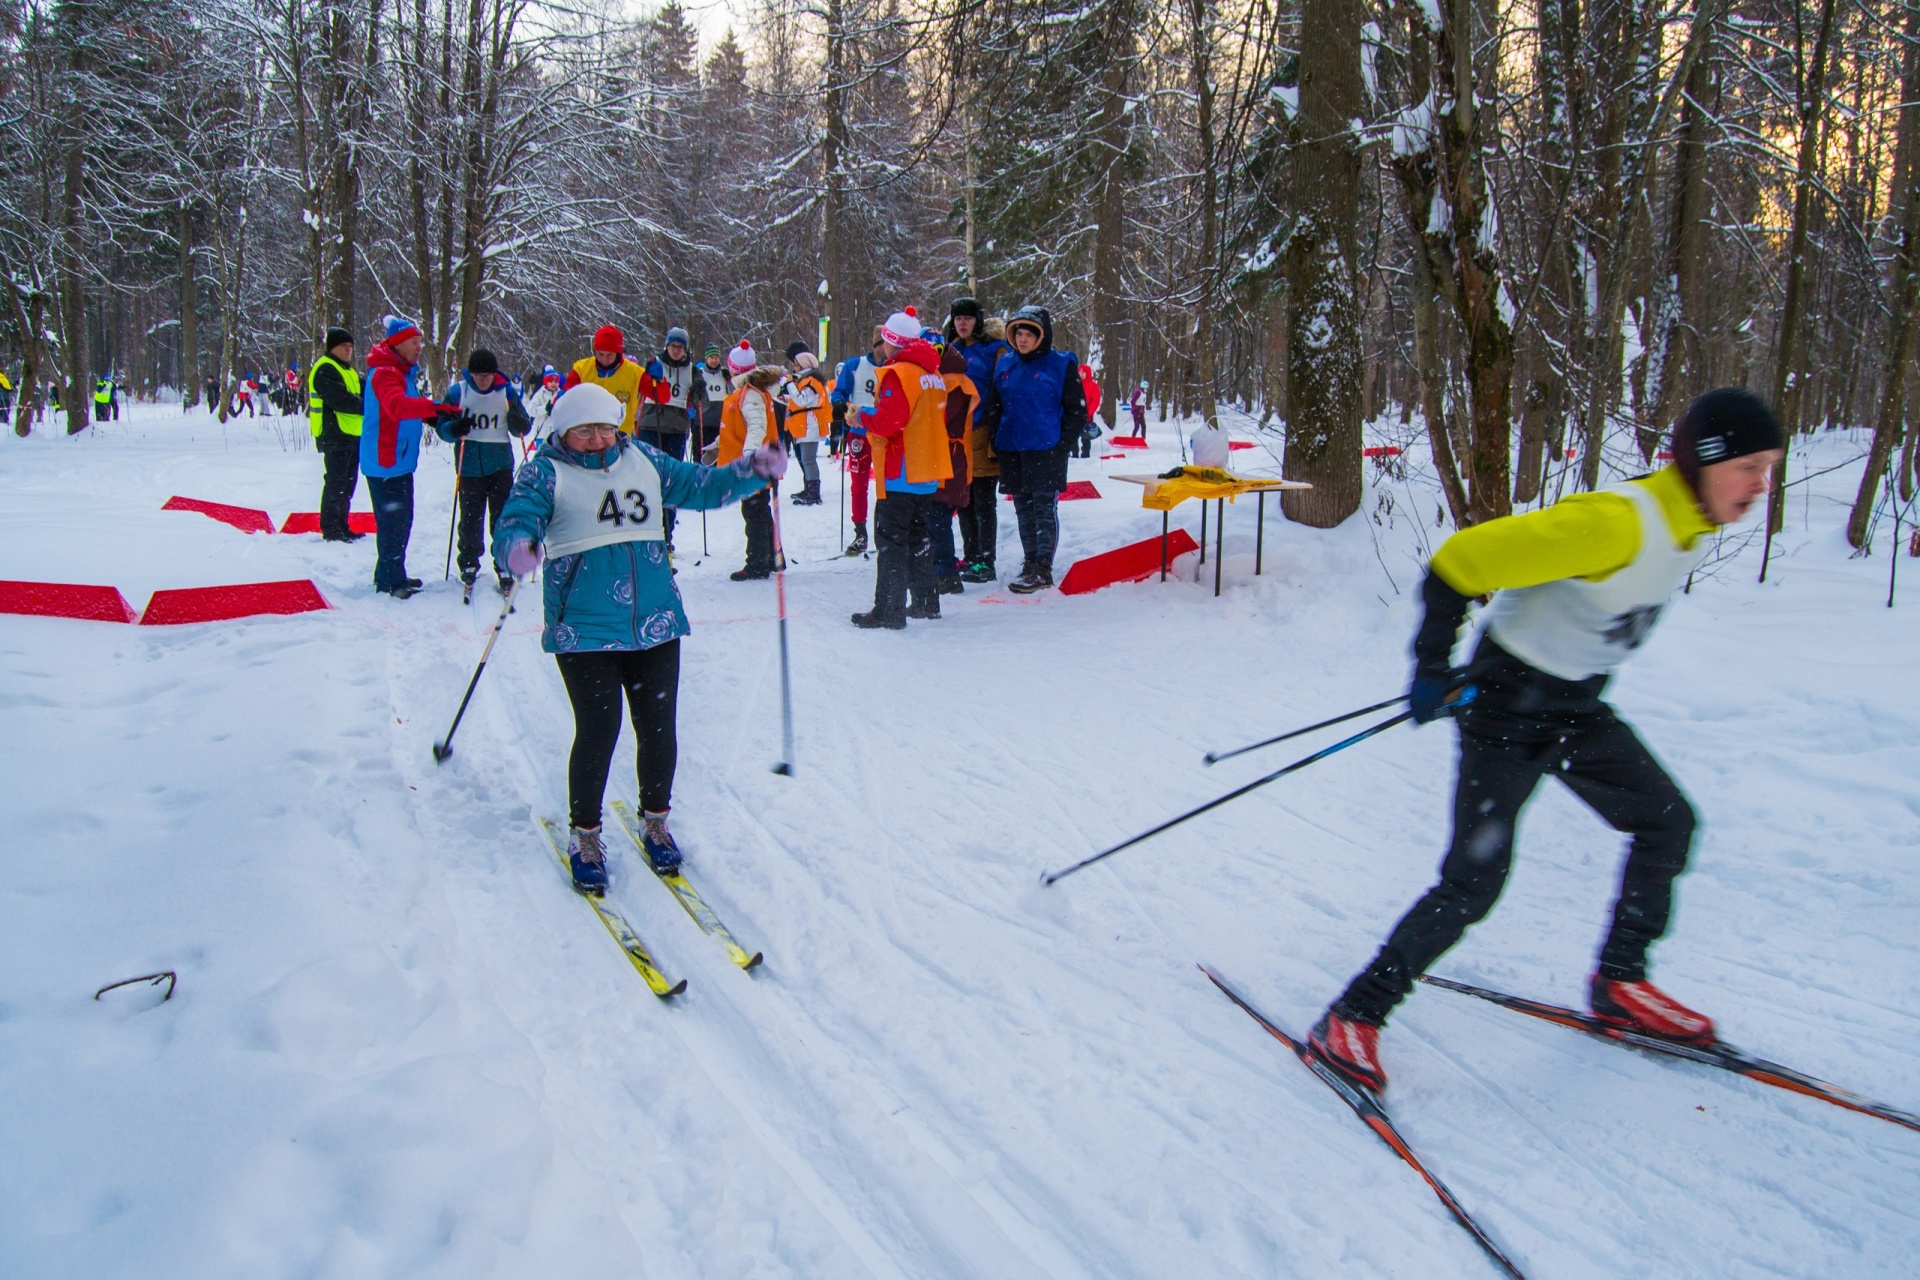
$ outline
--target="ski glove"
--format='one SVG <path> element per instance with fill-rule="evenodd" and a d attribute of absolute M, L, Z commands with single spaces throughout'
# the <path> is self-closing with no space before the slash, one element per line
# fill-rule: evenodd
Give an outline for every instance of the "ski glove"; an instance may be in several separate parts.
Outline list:
<path fill-rule="evenodd" d="M 456 440 L 462 438 L 470 433 L 474 425 L 471 416 L 464 414 L 459 414 L 447 425 L 447 429 Z"/>
<path fill-rule="evenodd" d="M 753 475 L 773 481 L 778 481 L 787 473 L 788 459 L 786 453 L 778 445 L 766 445 L 749 455 L 750 465 Z"/>
<path fill-rule="evenodd" d="M 520 538 L 509 546 L 506 559 L 509 570 L 516 578 L 526 578 L 539 568 L 544 554 L 543 547 Z"/>
<path fill-rule="evenodd" d="M 1443 676 L 1437 676 L 1416 674 L 1409 689 L 1408 701 L 1415 725 L 1423 725 L 1445 716 L 1454 716 L 1477 697 L 1477 686 L 1464 683 L 1464 673 L 1450 672 Z"/>
<path fill-rule="evenodd" d="M 645 368 L 646 375 L 656 382 L 664 381 L 664 367 L 661 361 L 657 358 L 650 361 Z"/>

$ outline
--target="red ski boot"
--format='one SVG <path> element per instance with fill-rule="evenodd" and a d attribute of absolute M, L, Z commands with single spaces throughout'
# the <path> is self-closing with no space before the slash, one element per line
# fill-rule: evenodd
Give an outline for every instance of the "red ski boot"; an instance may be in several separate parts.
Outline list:
<path fill-rule="evenodd" d="M 1713 1044 L 1717 1038 L 1712 1020 L 1684 1006 L 1646 980 L 1635 982 L 1614 981 L 1596 973 L 1590 984 L 1590 1007 L 1595 1017 L 1613 1026 L 1683 1043 L 1703 1046 Z"/>
<path fill-rule="evenodd" d="M 1340 1016 L 1329 1010 L 1310 1031 L 1307 1042 L 1312 1052 L 1340 1075 L 1356 1085 L 1376 1093 L 1385 1090 L 1387 1079 L 1378 1061 L 1377 1048 L 1381 1027 Z"/>

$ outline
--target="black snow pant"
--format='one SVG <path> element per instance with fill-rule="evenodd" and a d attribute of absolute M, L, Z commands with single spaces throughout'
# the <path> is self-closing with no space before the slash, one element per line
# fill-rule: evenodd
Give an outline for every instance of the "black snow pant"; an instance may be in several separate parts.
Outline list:
<path fill-rule="evenodd" d="M 740 506 L 745 527 L 746 545 L 745 570 L 754 574 L 771 574 L 775 568 L 771 506 L 771 489 L 764 489 L 741 501 Z"/>
<path fill-rule="evenodd" d="M 573 708 L 576 730 L 569 763 L 569 815 L 572 826 L 592 829 L 601 825 L 603 795 L 619 735 L 623 694 L 638 737 L 637 766 L 641 811 L 659 813 L 668 811 L 677 759 L 677 692 L 681 646 L 677 638 L 648 649 L 557 654 L 555 658 Z"/>
<path fill-rule="evenodd" d="M 341 434 L 334 438 L 323 437 L 320 447 L 325 467 L 319 514 L 320 530 L 323 535 L 332 538 L 345 538 L 349 533 L 349 513 L 359 476 L 359 438 Z"/>
<path fill-rule="evenodd" d="M 513 473 L 510 468 L 487 475 L 461 475 L 458 481 L 458 562 L 463 583 L 477 578 L 483 550 L 482 524 L 484 519 L 486 538 L 490 539 L 512 487 Z"/>
<path fill-rule="evenodd" d="M 974 477 L 970 484 L 968 505 L 958 509 L 964 559 L 968 565 L 983 562 L 990 567 L 994 566 L 997 547 L 997 505 L 1000 499 L 997 476 Z"/>
<path fill-rule="evenodd" d="M 1013 497 L 1017 523 L 1025 564 L 1041 569 L 1051 575 L 1058 539 L 1058 493 L 1052 492 L 1015 491 Z"/>
<path fill-rule="evenodd" d="M 877 554 L 874 612 L 888 622 L 903 620 L 910 592 L 916 606 L 937 607 L 930 508 L 935 505 L 934 495 L 893 491 L 881 499 L 876 506 L 874 534 Z"/>
<path fill-rule="evenodd" d="M 670 431 L 643 428 L 636 431 L 636 436 L 640 441 L 657 449 L 671 458 L 682 461 L 686 458 L 689 439 L 689 430 Z M 671 550 L 676 522 L 676 508 L 665 507 L 663 521 L 666 540 Z M 699 457 L 696 450 L 695 461 Z"/>
<path fill-rule="evenodd" d="M 1400 920 L 1385 944 L 1333 1007 L 1342 1015 L 1379 1026 L 1420 976 L 1492 907 L 1507 880 L 1518 815 L 1543 776 L 1552 773 L 1630 843 L 1610 930 L 1599 954 L 1599 973 L 1615 981 L 1644 980 L 1648 948 L 1664 934 L 1670 916 L 1673 881 L 1685 867 L 1695 823 L 1694 811 L 1677 786 L 1627 724 L 1600 698 L 1605 676 L 1573 683 L 1544 674 L 1483 637 L 1472 664 L 1479 696 L 1460 716 L 1460 757 L 1454 798 L 1452 839 L 1437 882 Z"/>

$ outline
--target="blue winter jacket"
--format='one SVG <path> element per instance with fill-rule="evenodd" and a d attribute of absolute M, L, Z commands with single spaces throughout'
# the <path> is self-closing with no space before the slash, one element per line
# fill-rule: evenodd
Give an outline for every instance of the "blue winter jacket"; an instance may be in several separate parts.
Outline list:
<path fill-rule="evenodd" d="M 992 443 L 997 453 L 1052 450 L 1059 444 L 1066 401 L 1073 398 L 1085 399 L 1079 384 L 1078 358 L 1074 353 L 1041 348 L 1024 357 L 1009 349 L 1001 355 L 992 373 L 990 397 L 997 402 L 998 421 Z"/>
<path fill-rule="evenodd" d="M 982 392 L 972 414 L 974 423 L 979 424 L 986 407 L 987 398 L 985 394 L 1000 356 L 1012 350 L 1004 339 L 977 338 L 969 343 L 956 339 L 949 341 L 950 348 L 959 352 L 967 362 L 966 374 Z"/>
<path fill-rule="evenodd" d="M 550 560 L 543 568 L 544 651 L 555 653 L 647 649 L 690 633 L 690 626 L 673 575 L 665 541 L 636 541 L 613 544 Z M 542 443 L 529 463 L 521 468 L 493 534 L 492 547 L 497 572 L 508 575 L 507 550 L 518 541 L 542 542 L 552 514 L 558 459 L 595 471 L 612 466 L 622 449 L 642 449 L 661 476 L 663 505 L 688 510 L 718 508 L 760 491 L 768 482 L 752 473 L 748 457 L 721 468 L 675 460 L 623 433 L 614 448 L 597 455 L 572 452 L 551 437 Z"/>

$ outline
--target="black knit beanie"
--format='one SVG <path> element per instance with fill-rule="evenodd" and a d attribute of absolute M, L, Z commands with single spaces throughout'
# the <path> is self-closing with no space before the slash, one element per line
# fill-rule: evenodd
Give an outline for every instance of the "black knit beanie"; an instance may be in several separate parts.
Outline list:
<path fill-rule="evenodd" d="M 787 346 L 785 354 L 788 361 L 794 360 L 799 354 L 808 353 L 810 349 L 804 341 L 794 341 Z"/>
<path fill-rule="evenodd" d="M 466 367 L 470 373 L 478 373 L 497 374 L 499 370 L 497 359 L 492 351 L 482 348 L 472 350 Z"/>
<path fill-rule="evenodd" d="M 330 351 L 343 343 L 351 345 L 354 340 L 350 331 L 344 327 L 336 326 L 330 326 L 326 331 L 323 349 Z"/>
<path fill-rule="evenodd" d="M 1785 447 L 1784 433 L 1780 421 L 1770 406 L 1756 394 L 1742 388 L 1726 387 L 1707 392 L 1691 402 L 1674 426 L 1672 448 L 1677 468 L 1698 495 L 1700 469 L 1733 458 Z"/>

